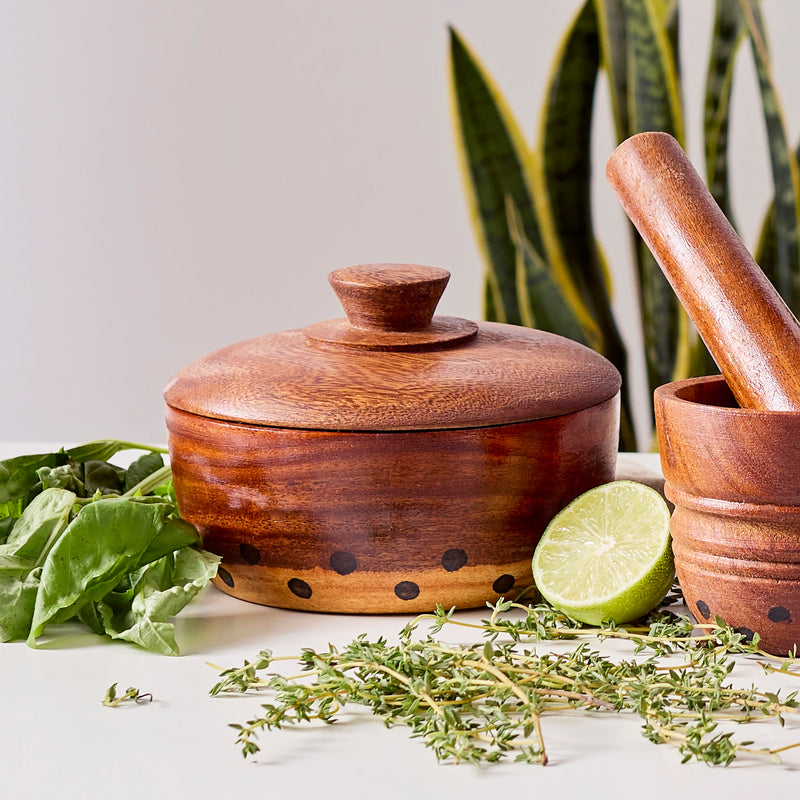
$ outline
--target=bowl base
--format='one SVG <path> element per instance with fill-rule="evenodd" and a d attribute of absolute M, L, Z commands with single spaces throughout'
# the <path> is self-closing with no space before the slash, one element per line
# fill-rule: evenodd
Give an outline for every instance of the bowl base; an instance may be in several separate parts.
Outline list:
<path fill-rule="evenodd" d="M 340 564 L 343 573 L 320 568 L 302 570 L 272 569 L 267 571 L 242 564 L 228 565 L 223 562 L 214 583 L 222 591 L 236 598 L 263 605 L 290 609 L 348 614 L 432 613 L 438 605 L 463 609 L 476 608 L 532 586 L 533 582 L 530 559 L 507 565 L 459 565 L 456 552 L 451 562 L 436 570 L 383 572 L 345 571 L 351 564 Z"/>

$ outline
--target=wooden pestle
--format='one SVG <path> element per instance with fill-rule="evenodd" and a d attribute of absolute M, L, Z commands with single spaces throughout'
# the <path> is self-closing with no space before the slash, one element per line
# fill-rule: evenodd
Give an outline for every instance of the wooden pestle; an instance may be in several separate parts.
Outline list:
<path fill-rule="evenodd" d="M 721 371 L 740 407 L 767 410 L 800 410 L 800 325 L 781 297 L 748 252 L 675 139 L 667 133 L 651 132 L 635 135 L 619 145 L 607 163 L 606 174 L 623 207 L 658 262 Z"/>

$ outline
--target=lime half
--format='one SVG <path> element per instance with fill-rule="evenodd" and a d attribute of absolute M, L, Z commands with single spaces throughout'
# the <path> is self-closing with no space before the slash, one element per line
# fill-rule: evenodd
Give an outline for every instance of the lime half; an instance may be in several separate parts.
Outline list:
<path fill-rule="evenodd" d="M 639 618 L 655 608 L 668 592 L 674 577 L 674 566 L 669 533 L 669 509 L 660 494 L 652 488 L 633 481 L 615 481 L 589 490 L 573 501 L 555 516 L 547 527 L 535 551 L 532 564 L 534 581 L 543 598 L 557 609 L 578 621 L 593 625 L 612 620 L 620 624 Z"/>

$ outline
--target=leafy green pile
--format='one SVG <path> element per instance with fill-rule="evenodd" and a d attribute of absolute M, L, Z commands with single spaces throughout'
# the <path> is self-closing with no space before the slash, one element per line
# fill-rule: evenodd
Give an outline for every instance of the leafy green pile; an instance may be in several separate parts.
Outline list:
<path fill-rule="evenodd" d="M 32 647 L 48 626 L 77 619 L 95 633 L 132 642 L 152 651 L 175 656 L 179 652 L 170 618 L 182 610 L 215 575 L 220 558 L 202 550 L 198 529 L 180 517 L 173 491 L 170 466 L 164 464 L 160 449 L 116 440 L 101 440 L 53 453 L 20 456 L 0 462 L 0 642 L 26 640 Z M 147 451 L 126 469 L 107 461 L 122 449 Z"/>

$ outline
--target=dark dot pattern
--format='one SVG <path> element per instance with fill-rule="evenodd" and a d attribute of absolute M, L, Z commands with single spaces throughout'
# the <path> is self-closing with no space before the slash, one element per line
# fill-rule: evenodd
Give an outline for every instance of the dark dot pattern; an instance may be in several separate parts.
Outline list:
<path fill-rule="evenodd" d="M 344 551 L 336 551 L 329 557 L 329 565 L 337 574 L 347 575 L 358 569 L 358 561 L 354 554 Z M 468 563 L 468 554 L 461 548 L 450 548 L 444 552 L 441 558 L 441 565 L 448 572 L 458 571 Z M 420 586 L 412 581 L 401 581 L 394 586 L 394 594 L 401 600 L 408 601 L 417 598 L 420 594 Z M 304 580 L 292 577 L 287 583 L 287 588 L 296 596 L 302 599 L 310 599 L 313 593 L 312 587 Z M 262 556 L 258 548 L 246 542 L 239 544 L 239 552 L 243 561 L 251 565 L 260 563 Z M 502 595 L 514 588 L 517 579 L 512 575 L 507 573 L 501 575 L 494 580 L 492 587 L 494 592 Z M 769 619 L 774 622 L 791 622 L 791 613 L 782 606 L 774 606 L 768 613 Z M 217 573 L 220 580 L 230 588 L 234 588 L 234 578 L 228 570 L 220 566 Z M 710 615 L 710 609 L 704 601 L 698 599 L 696 606 L 698 614 L 707 620 Z M 752 638 L 754 634 L 748 627 L 735 629 L 747 638 Z"/>
<path fill-rule="evenodd" d="M 710 611 L 709 607 L 706 602 L 702 600 L 697 600 L 696 606 L 698 613 L 704 620 L 708 620 L 710 616 Z"/>
<path fill-rule="evenodd" d="M 217 574 L 224 584 L 231 588 L 235 587 L 234 586 L 234 580 L 231 574 L 224 567 L 220 566 L 218 568 Z"/>
<path fill-rule="evenodd" d="M 289 589 L 293 594 L 302 599 L 309 599 L 312 595 L 312 590 L 308 583 L 301 579 L 297 578 L 293 578 L 288 581 L 287 585 Z"/>
<path fill-rule="evenodd" d="M 768 612 L 768 617 L 771 622 L 791 622 L 791 614 L 789 610 L 781 606 L 773 606 Z"/>
<path fill-rule="evenodd" d="M 741 634 L 747 642 L 751 642 L 754 636 L 754 632 L 750 629 L 746 627 L 737 627 L 734 632 Z"/>
<path fill-rule="evenodd" d="M 419 587 L 416 583 L 409 581 L 402 581 L 395 585 L 394 591 L 397 597 L 403 600 L 411 600 L 416 598 L 420 593 Z"/>
<path fill-rule="evenodd" d="M 329 560 L 331 568 L 340 575 L 346 575 L 352 573 L 357 567 L 357 561 L 354 555 L 343 551 L 339 551 L 332 554 Z"/>
<path fill-rule="evenodd" d="M 497 594 L 502 594 L 512 589 L 515 583 L 515 579 L 513 575 L 507 574 L 503 574 L 496 579 L 493 584 L 493 589 Z"/>
<path fill-rule="evenodd" d="M 255 547 L 248 543 L 241 543 L 239 548 L 241 557 L 247 563 L 251 565 L 255 565 L 259 563 L 261 559 L 261 552 Z"/>
<path fill-rule="evenodd" d="M 467 554 L 464 550 L 457 548 L 453 548 L 446 551 L 443 555 L 441 561 L 443 568 L 449 572 L 453 572 L 458 570 L 465 566 L 468 560 Z"/>

